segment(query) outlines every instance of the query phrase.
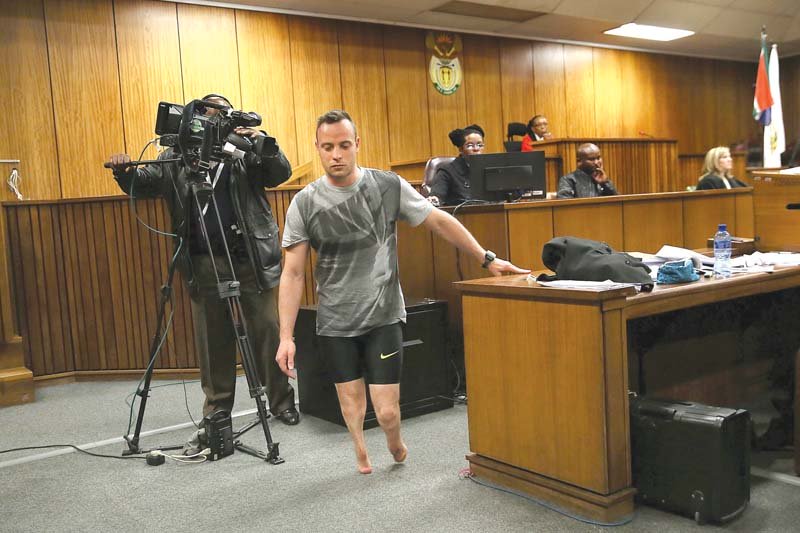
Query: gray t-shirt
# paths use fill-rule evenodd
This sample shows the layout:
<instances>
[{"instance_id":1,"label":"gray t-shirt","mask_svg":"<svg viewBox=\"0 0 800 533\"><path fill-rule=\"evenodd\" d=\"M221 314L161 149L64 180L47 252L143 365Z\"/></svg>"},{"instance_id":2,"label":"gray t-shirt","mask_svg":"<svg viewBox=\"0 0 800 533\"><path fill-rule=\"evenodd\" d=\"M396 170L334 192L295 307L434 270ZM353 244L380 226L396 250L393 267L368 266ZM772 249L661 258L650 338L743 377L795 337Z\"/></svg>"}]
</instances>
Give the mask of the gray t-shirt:
<instances>
[{"instance_id":1,"label":"gray t-shirt","mask_svg":"<svg viewBox=\"0 0 800 533\"><path fill-rule=\"evenodd\" d=\"M396 220L403 220L415 227L425 220L433 208L408 182L393 172L362 168L360 177L349 187L336 187L324 176L309 184L294 197L287 212L282 244L284 248L306 241L318 252L315 273L318 296L317 333L324 336L345 337L358 336L374 328L406 320L405 306L398 277Z\"/></svg>"}]
</instances>

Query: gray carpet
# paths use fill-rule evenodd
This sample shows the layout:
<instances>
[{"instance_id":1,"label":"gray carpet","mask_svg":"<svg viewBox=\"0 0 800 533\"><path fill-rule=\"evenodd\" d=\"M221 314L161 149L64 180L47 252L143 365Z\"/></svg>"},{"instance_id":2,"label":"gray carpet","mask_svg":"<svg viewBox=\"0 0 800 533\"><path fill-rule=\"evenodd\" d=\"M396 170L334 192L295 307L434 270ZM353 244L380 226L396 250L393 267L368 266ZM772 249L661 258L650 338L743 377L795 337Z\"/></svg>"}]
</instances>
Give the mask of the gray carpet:
<instances>
[{"instance_id":1,"label":"gray carpet","mask_svg":"<svg viewBox=\"0 0 800 533\"><path fill-rule=\"evenodd\" d=\"M276 467L239 452L221 461L186 465L170 461L159 467L145 466L144 461L95 458L72 452L12 465L15 460L48 452L40 450L0 454L0 530L5 531L345 531L467 531L530 532L595 531L609 529L582 523L522 498L460 478L459 471L467 465L468 441L465 406L403 421L404 435L410 451L406 465L395 465L386 450L382 432L376 428L366 432L375 473L366 477L357 473L348 434L344 428L307 416L295 428L271 422L274 439L280 442L285 463ZM88 444L121 436L126 430L129 412L124 399L136 387L134 382L94 382L38 387L36 403L0 409L0 449L51 443ZM741 518L726 526L702 526L702 531L762 531L783 532L800 530L800 486L753 476L751 505ZM148 403L144 431L188 423L181 385L155 387ZM639 507L631 524L611 529L627 532L654 531L661 533L701 530L691 520L646 507ZM183 442L194 428L188 427L142 438L144 447ZM753 458L760 468L788 468L786 453ZM202 397L198 383L187 384L188 400L197 421ZM251 410L255 404L247 398L241 378L236 409ZM245 442L263 449L264 436L258 427L245 436ZM91 451L119 455L123 443L111 443ZM236 426L255 415L237 418Z\"/></svg>"}]
</instances>

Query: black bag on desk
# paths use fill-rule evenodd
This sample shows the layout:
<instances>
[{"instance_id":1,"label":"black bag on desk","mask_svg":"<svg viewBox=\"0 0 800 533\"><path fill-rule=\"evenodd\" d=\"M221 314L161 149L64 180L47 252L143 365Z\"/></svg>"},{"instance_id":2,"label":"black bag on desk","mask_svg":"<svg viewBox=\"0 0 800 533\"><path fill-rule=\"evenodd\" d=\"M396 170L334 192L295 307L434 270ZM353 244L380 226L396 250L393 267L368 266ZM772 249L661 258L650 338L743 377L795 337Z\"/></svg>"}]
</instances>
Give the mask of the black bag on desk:
<instances>
[{"instance_id":1,"label":"black bag on desk","mask_svg":"<svg viewBox=\"0 0 800 533\"><path fill-rule=\"evenodd\" d=\"M723 522L731 520L743 512L750 500L750 416L748 411L708 406L686 402L669 402L634 397L630 402L632 473L638 501L694 518L699 524L706 521Z\"/></svg>"},{"instance_id":2,"label":"black bag on desk","mask_svg":"<svg viewBox=\"0 0 800 533\"><path fill-rule=\"evenodd\" d=\"M543 246L542 259L545 266L556 273L555 277L543 275L536 279L556 280L601 281L610 280L616 282L641 284L643 291L652 290L654 282L650 276L650 268L637 258L625 253L615 252L607 243L569 236L552 238Z\"/></svg>"}]
</instances>

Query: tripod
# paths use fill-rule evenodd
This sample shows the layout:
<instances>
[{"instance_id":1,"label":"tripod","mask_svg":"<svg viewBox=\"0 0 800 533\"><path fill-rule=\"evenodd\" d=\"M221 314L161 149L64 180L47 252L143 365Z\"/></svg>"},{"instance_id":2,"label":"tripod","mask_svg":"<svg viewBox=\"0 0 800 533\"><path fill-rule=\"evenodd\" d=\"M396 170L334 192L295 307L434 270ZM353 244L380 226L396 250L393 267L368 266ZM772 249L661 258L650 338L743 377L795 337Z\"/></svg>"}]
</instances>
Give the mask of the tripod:
<instances>
[{"instance_id":1,"label":"tripod","mask_svg":"<svg viewBox=\"0 0 800 533\"><path fill-rule=\"evenodd\" d=\"M250 395L255 400L258 418L234 433L234 448L274 464L279 464L284 462L279 453L279 443L273 442L267 421L268 416L265 399L267 388L260 383L240 300L240 283L236 278L232 260L213 190L213 186L197 171L190 173L188 199L182 204L184 225L181 242L188 242L190 222L194 205L199 213L199 227L207 249L216 282L217 293L220 299L226 302L241 357ZM156 356L160 348L163 332L166 304L171 298L173 278L179 254L175 253L170 263L167 280L161 291L156 331L152 340L150 352L150 362L144 376L142 385L135 393L141 398L134 433L123 437L129 445L122 455L147 453L138 446ZM224 258L231 274L229 279L222 279L214 256L204 215L204 206L213 206L215 224L219 231L225 252ZM268 446L266 452L243 444L238 438L260 423Z\"/></svg>"}]
</instances>

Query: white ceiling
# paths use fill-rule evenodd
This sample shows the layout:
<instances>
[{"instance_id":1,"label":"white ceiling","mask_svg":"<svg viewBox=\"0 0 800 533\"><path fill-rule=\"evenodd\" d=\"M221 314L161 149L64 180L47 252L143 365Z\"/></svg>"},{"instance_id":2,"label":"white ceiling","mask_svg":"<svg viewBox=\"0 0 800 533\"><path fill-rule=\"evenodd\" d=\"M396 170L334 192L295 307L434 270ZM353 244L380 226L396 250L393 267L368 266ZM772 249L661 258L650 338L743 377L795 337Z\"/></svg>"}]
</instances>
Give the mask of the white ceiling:
<instances>
[{"instance_id":1,"label":"white ceiling","mask_svg":"<svg viewBox=\"0 0 800 533\"><path fill-rule=\"evenodd\" d=\"M781 58L800 54L800 0L468 0L472 3L541 12L545 14L524 22L515 22L436 12L431 10L450 2L446 0L243 0L230 2L176 0L187 3L259 9L271 11L376 22L523 38L594 44L604 46L678 54L749 61L757 61L761 26L766 26L770 41L778 44ZM664 43L604 35L603 31L627 22L634 22L693 30L697 34L680 40Z\"/></svg>"}]
</instances>

